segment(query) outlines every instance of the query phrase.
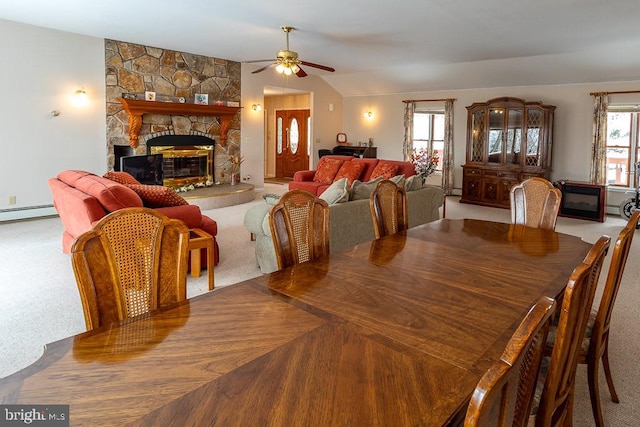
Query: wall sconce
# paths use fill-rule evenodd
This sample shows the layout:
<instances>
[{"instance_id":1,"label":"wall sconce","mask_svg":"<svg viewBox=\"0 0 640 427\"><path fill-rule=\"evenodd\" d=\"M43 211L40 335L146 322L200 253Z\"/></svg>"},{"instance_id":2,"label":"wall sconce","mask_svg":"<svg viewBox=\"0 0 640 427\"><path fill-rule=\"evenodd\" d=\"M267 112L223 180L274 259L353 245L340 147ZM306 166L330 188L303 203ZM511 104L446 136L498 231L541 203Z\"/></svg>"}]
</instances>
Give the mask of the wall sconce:
<instances>
[{"instance_id":1,"label":"wall sconce","mask_svg":"<svg viewBox=\"0 0 640 427\"><path fill-rule=\"evenodd\" d=\"M83 88L76 90L74 93L74 103L78 106L84 106L88 104L88 96L84 88Z\"/></svg>"},{"instance_id":2,"label":"wall sconce","mask_svg":"<svg viewBox=\"0 0 640 427\"><path fill-rule=\"evenodd\" d=\"M257 111L261 111L262 109L262 108L261 104L253 104L251 108L253 109L251 110Z\"/></svg>"},{"instance_id":3,"label":"wall sconce","mask_svg":"<svg viewBox=\"0 0 640 427\"><path fill-rule=\"evenodd\" d=\"M371 111L367 111L364 113L364 117L369 120L373 120L374 116L374 113Z\"/></svg>"}]
</instances>

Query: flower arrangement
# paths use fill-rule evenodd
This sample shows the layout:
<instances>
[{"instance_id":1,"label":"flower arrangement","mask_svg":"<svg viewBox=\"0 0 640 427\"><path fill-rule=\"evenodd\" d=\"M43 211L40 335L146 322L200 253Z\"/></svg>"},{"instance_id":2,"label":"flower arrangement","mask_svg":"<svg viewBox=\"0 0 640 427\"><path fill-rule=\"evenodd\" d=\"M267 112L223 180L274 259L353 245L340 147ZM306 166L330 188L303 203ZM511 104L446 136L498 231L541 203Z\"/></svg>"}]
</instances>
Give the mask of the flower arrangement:
<instances>
[{"instance_id":1,"label":"flower arrangement","mask_svg":"<svg viewBox=\"0 0 640 427\"><path fill-rule=\"evenodd\" d=\"M244 157L242 157L238 155L234 155L229 158L223 165L230 164L230 173L233 174L239 173L240 169L240 165L244 162Z\"/></svg>"},{"instance_id":2,"label":"flower arrangement","mask_svg":"<svg viewBox=\"0 0 640 427\"><path fill-rule=\"evenodd\" d=\"M414 165L415 170L417 175L421 177L424 184L427 177L434 173L439 162L438 152L434 150L433 154L429 153L427 149L421 148L423 149L414 149L414 150L410 157L410 160Z\"/></svg>"},{"instance_id":3,"label":"flower arrangement","mask_svg":"<svg viewBox=\"0 0 640 427\"><path fill-rule=\"evenodd\" d=\"M229 171L231 182L232 186L239 182L240 176L240 166L244 161L244 157L237 155L232 155L227 161L222 164L224 165L230 164Z\"/></svg>"}]
</instances>

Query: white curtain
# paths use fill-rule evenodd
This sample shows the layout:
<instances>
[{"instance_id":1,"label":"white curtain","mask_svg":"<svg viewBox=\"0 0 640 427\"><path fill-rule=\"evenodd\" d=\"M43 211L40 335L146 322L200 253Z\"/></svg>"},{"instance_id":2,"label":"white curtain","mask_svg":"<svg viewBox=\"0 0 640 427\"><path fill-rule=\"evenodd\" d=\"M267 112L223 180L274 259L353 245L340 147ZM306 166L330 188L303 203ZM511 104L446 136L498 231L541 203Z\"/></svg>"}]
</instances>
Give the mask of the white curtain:
<instances>
[{"instance_id":1,"label":"white curtain","mask_svg":"<svg viewBox=\"0 0 640 427\"><path fill-rule=\"evenodd\" d=\"M594 93L593 129L592 160L590 174L590 180L592 184L606 185L606 155L607 125L608 93Z\"/></svg>"},{"instance_id":2,"label":"white curtain","mask_svg":"<svg viewBox=\"0 0 640 427\"><path fill-rule=\"evenodd\" d=\"M415 102L407 101L405 102L404 123L404 132L403 153L405 161L410 161L413 150L413 118L415 110Z\"/></svg>"}]
</instances>

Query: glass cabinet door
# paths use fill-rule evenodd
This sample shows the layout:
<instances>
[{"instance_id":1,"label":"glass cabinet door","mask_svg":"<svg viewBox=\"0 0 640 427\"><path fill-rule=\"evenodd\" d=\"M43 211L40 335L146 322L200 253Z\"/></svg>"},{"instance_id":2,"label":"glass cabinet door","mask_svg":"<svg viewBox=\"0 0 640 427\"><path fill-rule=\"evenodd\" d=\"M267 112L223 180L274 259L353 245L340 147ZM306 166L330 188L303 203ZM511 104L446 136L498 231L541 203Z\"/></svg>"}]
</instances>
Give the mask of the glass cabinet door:
<instances>
[{"instance_id":1,"label":"glass cabinet door","mask_svg":"<svg viewBox=\"0 0 640 427\"><path fill-rule=\"evenodd\" d=\"M522 123L523 111L520 109L508 109L508 114L506 137L505 145L506 151L506 163L513 164L520 164L520 155L522 139Z\"/></svg>"},{"instance_id":2,"label":"glass cabinet door","mask_svg":"<svg viewBox=\"0 0 640 427\"><path fill-rule=\"evenodd\" d=\"M526 147L527 151L524 166L541 166L542 164L541 146L540 139L541 137L540 132L543 120L543 115L541 110L537 109L527 109L527 134Z\"/></svg>"},{"instance_id":3,"label":"glass cabinet door","mask_svg":"<svg viewBox=\"0 0 640 427\"><path fill-rule=\"evenodd\" d=\"M503 142L504 122L504 109L490 109L489 112L488 157L488 163L502 163Z\"/></svg>"},{"instance_id":4,"label":"glass cabinet door","mask_svg":"<svg viewBox=\"0 0 640 427\"><path fill-rule=\"evenodd\" d=\"M472 131L471 139L472 137L470 156L470 162L484 162L485 134L485 109L480 109L472 113L472 123L471 127Z\"/></svg>"}]
</instances>

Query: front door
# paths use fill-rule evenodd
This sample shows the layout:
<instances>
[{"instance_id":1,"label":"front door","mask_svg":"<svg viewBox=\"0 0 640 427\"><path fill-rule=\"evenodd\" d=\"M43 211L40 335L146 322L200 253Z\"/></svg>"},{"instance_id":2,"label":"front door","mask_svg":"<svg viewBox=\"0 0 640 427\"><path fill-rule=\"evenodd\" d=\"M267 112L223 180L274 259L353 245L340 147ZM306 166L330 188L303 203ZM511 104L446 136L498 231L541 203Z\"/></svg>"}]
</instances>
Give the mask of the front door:
<instances>
[{"instance_id":1,"label":"front door","mask_svg":"<svg viewBox=\"0 0 640 427\"><path fill-rule=\"evenodd\" d=\"M276 113L276 178L292 178L295 172L299 170L309 170L310 110L278 110Z\"/></svg>"}]
</instances>

